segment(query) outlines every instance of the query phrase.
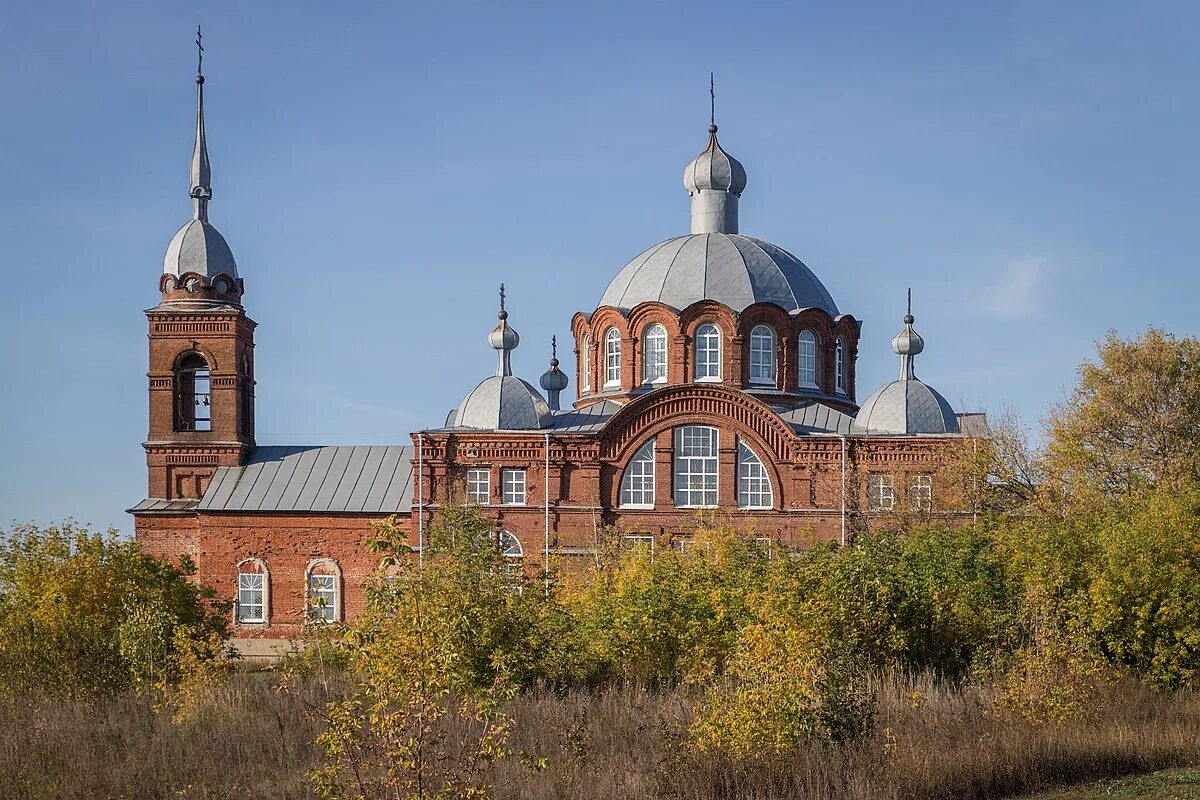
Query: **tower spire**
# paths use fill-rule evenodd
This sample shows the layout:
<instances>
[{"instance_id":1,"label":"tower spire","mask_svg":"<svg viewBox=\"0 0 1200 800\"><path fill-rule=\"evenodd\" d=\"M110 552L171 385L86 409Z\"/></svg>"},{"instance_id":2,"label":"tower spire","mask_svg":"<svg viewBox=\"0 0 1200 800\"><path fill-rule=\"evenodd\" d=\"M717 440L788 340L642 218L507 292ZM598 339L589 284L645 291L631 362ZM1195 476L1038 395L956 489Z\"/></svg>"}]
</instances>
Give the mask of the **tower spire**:
<instances>
[{"instance_id":1,"label":"tower spire","mask_svg":"<svg viewBox=\"0 0 1200 800\"><path fill-rule=\"evenodd\" d=\"M911 287L907 293L907 311L903 319L904 329L892 340L892 348L900 357L899 380L915 380L914 364L915 357L923 351L924 343L922 338L913 327L915 320L911 312Z\"/></svg>"},{"instance_id":2,"label":"tower spire","mask_svg":"<svg viewBox=\"0 0 1200 800\"><path fill-rule=\"evenodd\" d=\"M552 411L560 411L560 392L565 389L568 382L567 375L560 370L557 355L557 347L556 336L552 336L551 346L552 352L548 370L540 377L540 387L547 392L548 405Z\"/></svg>"},{"instance_id":3,"label":"tower spire","mask_svg":"<svg viewBox=\"0 0 1200 800\"><path fill-rule=\"evenodd\" d=\"M208 221L208 203L212 196L210 166L206 143L203 104L203 87L205 79L202 73L203 46L201 29L198 24L196 37L197 55L198 56L196 82L197 88L196 127L195 145L190 167L190 178L189 195L193 200L194 209L192 218L203 221Z\"/></svg>"},{"instance_id":4,"label":"tower spire","mask_svg":"<svg viewBox=\"0 0 1200 800\"><path fill-rule=\"evenodd\" d=\"M715 73L710 71L710 132L715 134Z\"/></svg>"},{"instance_id":5,"label":"tower spire","mask_svg":"<svg viewBox=\"0 0 1200 800\"><path fill-rule=\"evenodd\" d=\"M489 336L489 345L497 351L498 362L496 376L512 376L511 363L511 351L519 345L519 337L516 331L507 323L508 313L505 308L506 294L504 284L501 284L499 293L500 307L498 314L499 323Z\"/></svg>"}]
</instances>

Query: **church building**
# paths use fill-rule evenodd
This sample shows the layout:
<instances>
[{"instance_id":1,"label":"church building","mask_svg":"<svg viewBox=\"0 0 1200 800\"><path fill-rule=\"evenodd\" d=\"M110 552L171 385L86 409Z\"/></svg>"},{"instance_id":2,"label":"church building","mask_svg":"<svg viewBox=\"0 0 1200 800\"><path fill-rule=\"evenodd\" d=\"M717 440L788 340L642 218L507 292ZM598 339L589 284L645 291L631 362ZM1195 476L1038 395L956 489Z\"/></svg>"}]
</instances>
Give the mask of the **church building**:
<instances>
[{"instance_id":1,"label":"church building","mask_svg":"<svg viewBox=\"0 0 1200 800\"><path fill-rule=\"evenodd\" d=\"M258 646L299 636L305 624L353 619L377 561L365 545L374 522L394 515L418 551L432 520L450 504L476 504L492 525L502 554L532 573L593 552L601 535L656 552L687 548L698 512L712 510L757 536L768 556L816 540L848 542L875 520L913 513L962 520L971 512L955 505L939 471L984 428L981 415L957 414L936 390L917 378L913 363L924 347L910 310L893 342L899 376L860 401L856 377L861 321L841 309L812 270L784 248L741 232L738 203L749 182L743 165L723 149L711 124L703 150L683 169L683 185L691 204L690 232L653 244L618 270L592 310L576 312L570 321L575 363L564 368L555 355L536 386L512 373L510 354L521 343L500 288L496 328L479 334L494 353L494 373L479 352L481 379L448 416L388 446L260 446L256 444L253 299L253 270L243 277L229 245L207 217L213 194L205 135L203 75L196 75L196 127L189 188L194 214L169 242L159 281L160 303L145 312L149 323L148 497L132 508L138 543L151 554L194 561L201 581L232 602L236 638ZM562 396L573 378L578 398L563 408Z\"/></svg>"}]
</instances>

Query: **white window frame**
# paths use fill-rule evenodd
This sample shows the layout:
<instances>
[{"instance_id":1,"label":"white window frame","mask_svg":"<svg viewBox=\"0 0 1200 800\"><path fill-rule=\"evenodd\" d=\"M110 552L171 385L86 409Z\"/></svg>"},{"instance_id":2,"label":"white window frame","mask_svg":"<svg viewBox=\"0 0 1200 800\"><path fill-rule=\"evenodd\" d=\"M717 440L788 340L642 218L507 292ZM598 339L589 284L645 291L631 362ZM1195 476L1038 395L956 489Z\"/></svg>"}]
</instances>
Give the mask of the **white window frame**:
<instances>
[{"instance_id":1,"label":"white window frame","mask_svg":"<svg viewBox=\"0 0 1200 800\"><path fill-rule=\"evenodd\" d=\"M807 388L819 388L819 357L820 339L816 332L810 329L806 329L800 333L798 338L797 359L797 377L799 386ZM810 364L811 372L811 380L806 378L806 363ZM812 348L810 353L805 352L806 346Z\"/></svg>"},{"instance_id":2,"label":"white window frame","mask_svg":"<svg viewBox=\"0 0 1200 800\"><path fill-rule=\"evenodd\" d=\"M524 506L526 502L526 469L501 469L502 500L504 505L515 506Z\"/></svg>"},{"instance_id":3,"label":"white window frame","mask_svg":"<svg viewBox=\"0 0 1200 800\"><path fill-rule=\"evenodd\" d=\"M621 349L622 345L620 331L613 327L606 329L604 340L604 359L605 379L603 385L606 389L621 386Z\"/></svg>"},{"instance_id":4,"label":"white window frame","mask_svg":"<svg viewBox=\"0 0 1200 800\"><path fill-rule=\"evenodd\" d=\"M677 427L674 432L673 473L673 487L674 501L677 508L716 508L719 503L719 430L715 427L694 425ZM711 445L702 449L712 451L701 455L684 454L684 450L692 450L702 443L701 436L706 438ZM698 477L700 486L695 488ZM708 487L710 477L712 486Z\"/></svg>"},{"instance_id":5,"label":"white window frame","mask_svg":"<svg viewBox=\"0 0 1200 800\"><path fill-rule=\"evenodd\" d=\"M656 471L655 440L652 438L644 443L629 461L623 473L620 486L619 507L633 509L652 509L655 505L655 485Z\"/></svg>"},{"instance_id":6,"label":"white window frame","mask_svg":"<svg viewBox=\"0 0 1200 800\"><path fill-rule=\"evenodd\" d=\"M642 379L643 385L651 385L665 383L667 379L668 359L668 340L666 328L661 323L653 323L644 329L642 341ZM653 339L655 347L650 346Z\"/></svg>"},{"instance_id":7,"label":"white window frame","mask_svg":"<svg viewBox=\"0 0 1200 800\"><path fill-rule=\"evenodd\" d=\"M307 583L307 596L308 618L309 622L326 623L333 623L339 621L338 606L338 575L332 574L318 573L310 570ZM315 603L319 599L326 601L321 605Z\"/></svg>"},{"instance_id":8,"label":"white window frame","mask_svg":"<svg viewBox=\"0 0 1200 800\"><path fill-rule=\"evenodd\" d=\"M267 594L269 586L267 573L263 571L249 572L241 572L239 566L236 618L237 624L264 624L267 620L268 607ZM248 603L243 600L243 592L254 592L258 591L259 603ZM258 616L251 616L246 613L246 608L258 608ZM251 585L255 581L251 579L257 579L258 589Z\"/></svg>"},{"instance_id":9,"label":"white window frame","mask_svg":"<svg viewBox=\"0 0 1200 800\"><path fill-rule=\"evenodd\" d=\"M910 510L921 512L932 512L932 475L927 473L908 475L908 505Z\"/></svg>"},{"instance_id":10,"label":"white window frame","mask_svg":"<svg viewBox=\"0 0 1200 800\"><path fill-rule=\"evenodd\" d=\"M721 382L723 344L720 327L713 323L704 323L695 328L694 339L694 351L695 355L694 376L697 382Z\"/></svg>"},{"instance_id":11,"label":"white window frame","mask_svg":"<svg viewBox=\"0 0 1200 800\"><path fill-rule=\"evenodd\" d=\"M835 350L835 376L836 392L840 394L846 394L848 384L846 370L846 349L844 339L839 336L836 341Z\"/></svg>"},{"instance_id":12,"label":"white window frame","mask_svg":"<svg viewBox=\"0 0 1200 800\"><path fill-rule=\"evenodd\" d=\"M590 392L591 388L590 359L590 335L585 333L583 336L580 354L580 365L582 392Z\"/></svg>"},{"instance_id":13,"label":"white window frame","mask_svg":"<svg viewBox=\"0 0 1200 800\"><path fill-rule=\"evenodd\" d=\"M694 546L691 537L676 537L671 540L671 549L676 552L682 555L685 554Z\"/></svg>"},{"instance_id":14,"label":"white window frame","mask_svg":"<svg viewBox=\"0 0 1200 800\"><path fill-rule=\"evenodd\" d=\"M649 534L624 534L621 538L623 549L630 550L641 545L647 547L651 556L653 556L655 551L655 543L654 536Z\"/></svg>"},{"instance_id":15,"label":"white window frame","mask_svg":"<svg viewBox=\"0 0 1200 800\"><path fill-rule=\"evenodd\" d=\"M764 536L754 537L751 543L751 548L763 555L769 560L773 555L772 546L772 538Z\"/></svg>"},{"instance_id":16,"label":"white window frame","mask_svg":"<svg viewBox=\"0 0 1200 800\"><path fill-rule=\"evenodd\" d=\"M738 508L749 510L773 508L773 487L765 464L749 445L739 439L738 444Z\"/></svg>"},{"instance_id":17,"label":"white window frame","mask_svg":"<svg viewBox=\"0 0 1200 800\"><path fill-rule=\"evenodd\" d=\"M775 386L777 382L777 357L776 338L774 329L767 325L763 324L754 326L750 332L749 343L749 380L751 384Z\"/></svg>"},{"instance_id":18,"label":"white window frame","mask_svg":"<svg viewBox=\"0 0 1200 800\"><path fill-rule=\"evenodd\" d=\"M486 506L490 504L490 467L474 467L467 470L466 494L469 503L474 503L480 506ZM478 480L482 476L482 481Z\"/></svg>"},{"instance_id":19,"label":"white window frame","mask_svg":"<svg viewBox=\"0 0 1200 800\"><path fill-rule=\"evenodd\" d=\"M868 511L893 511L895 506L894 476L890 473L873 472L868 474Z\"/></svg>"}]
</instances>

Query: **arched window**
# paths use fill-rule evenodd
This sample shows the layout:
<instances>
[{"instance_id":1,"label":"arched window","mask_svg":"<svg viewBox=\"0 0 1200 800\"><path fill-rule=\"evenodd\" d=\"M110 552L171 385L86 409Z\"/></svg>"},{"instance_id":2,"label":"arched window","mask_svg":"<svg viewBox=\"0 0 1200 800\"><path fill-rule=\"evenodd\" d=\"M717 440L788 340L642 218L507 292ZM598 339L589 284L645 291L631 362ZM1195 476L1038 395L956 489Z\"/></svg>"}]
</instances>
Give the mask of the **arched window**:
<instances>
[{"instance_id":1,"label":"arched window","mask_svg":"<svg viewBox=\"0 0 1200 800\"><path fill-rule=\"evenodd\" d=\"M626 467L621 481L620 500L620 507L629 507L652 508L655 503L655 439L650 439L637 451Z\"/></svg>"},{"instance_id":2,"label":"arched window","mask_svg":"<svg viewBox=\"0 0 1200 800\"><path fill-rule=\"evenodd\" d=\"M235 605L235 620L237 624L266 624L270 618L270 576L266 563L259 558L247 558L237 564L237 595Z\"/></svg>"},{"instance_id":3,"label":"arched window","mask_svg":"<svg viewBox=\"0 0 1200 800\"><path fill-rule=\"evenodd\" d=\"M847 393L846 363L845 346L843 338L838 337L835 348L835 361L836 391L843 394Z\"/></svg>"},{"instance_id":4,"label":"arched window","mask_svg":"<svg viewBox=\"0 0 1200 800\"><path fill-rule=\"evenodd\" d=\"M523 549L519 540L515 535L506 530L502 530L499 534L498 544L500 554L506 558L515 559L519 559L523 557Z\"/></svg>"},{"instance_id":5,"label":"arched window","mask_svg":"<svg viewBox=\"0 0 1200 800\"><path fill-rule=\"evenodd\" d=\"M580 369L581 375L582 391L587 392L591 391L590 354L590 335L584 334L581 345L580 358Z\"/></svg>"},{"instance_id":6,"label":"arched window","mask_svg":"<svg viewBox=\"0 0 1200 800\"><path fill-rule=\"evenodd\" d=\"M341 621L342 617L341 590L341 572L337 562L330 559L320 559L310 563L306 571L306 583L307 587L306 606L308 610L308 619L314 622L329 623Z\"/></svg>"},{"instance_id":7,"label":"arched window","mask_svg":"<svg viewBox=\"0 0 1200 800\"><path fill-rule=\"evenodd\" d=\"M772 488L767 470L756 454L743 442L739 440L738 447L738 507L745 509L762 509L771 508L773 504Z\"/></svg>"},{"instance_id":8,"label":"arched window","mask_svg":"<svg viewBox=\"0 0 1200 800\"><path fill-rule=\"evenodd\" d=\"M621 339L619 331L614 328L609 328L605 335L604 351L605 363L605 374L604 387L607 388L620 386L621 380Z\"/></svg>"},{"instance_id":9,"label":"arched window","mask_svg":"<svg viewBox=\"0 0 1200 800\"><path fill-rule=\"evenodd\" d=\"M695 379L699 381L707 380L712 381L720 380L721 376L720 360L721 356L721 347L720 334L718 328L709 322L698 327L695 334Z\"/></svg>"},{"instance_id":10,"label":"arched window","mask_svg":"<svg viewBox=\"0 0 1200 800\"><path fill-rule=\"evenodd\" d=\"M499 553L505 561L502 574L512 583L517 592L521 591L520 581L525 576L525 569L523 563L523 549L519 540L515 535L506 530L501 530L498 535L496 543Z\"/></svg>"},{"instance_id":11,"label":"arched window","mask_svg":"<svg viewBox=\"0 0 1200 800\"><path fill-rule=\"evenodd\" d=\"M675 506L685 508L703 508L718 506L718 432L716 428L701 426L686 426L675 429L674 479Z\"/></svg>"},{"instance_id":12,"label":"arched window","mask_svg":"<svg viewBox=\"0 0 1200 800\"><path fill-rule=\"evenodd\" d=\"M211 376L209 366L201 355L193 352L187 355L178 362L175 378L176 395L175 414L175 430L180 431L211 431Z\"/></svg>"},{"instance_id":13,"label":"arched window","mask_svg":"<svg viewBox=\"0 0 1200 800\"><path fill-rule=\"evenodd\" d=\"M799 336L798 345L798 383L804 387L814 388L818 386L817 378L818 372L818 340L816 334L811 330L803 330Z\"/></svg>"},{"instance_id":14,"label":"arched window","mask_svg":"<svg viewBox=\"0 0 1200 800\"><path fill-rule=\"evenodd\" d=\"M766 325L757 325L752 330L750 336L750 353L749 376L751 383L772 385L776 385L776 355L774 330Z\"/></svg>"},{"instance_id":15,"label":"arched window","mask_svg":"<svg viewBox=\"0 0 1200 800\"><path fill-rule=\"evenodd\" d=\"M643 335L643 383L648 384L665 382L667 377L667 336L666 329L660 324L655 323L646 328Z\"/></svg>"}]
</instances>

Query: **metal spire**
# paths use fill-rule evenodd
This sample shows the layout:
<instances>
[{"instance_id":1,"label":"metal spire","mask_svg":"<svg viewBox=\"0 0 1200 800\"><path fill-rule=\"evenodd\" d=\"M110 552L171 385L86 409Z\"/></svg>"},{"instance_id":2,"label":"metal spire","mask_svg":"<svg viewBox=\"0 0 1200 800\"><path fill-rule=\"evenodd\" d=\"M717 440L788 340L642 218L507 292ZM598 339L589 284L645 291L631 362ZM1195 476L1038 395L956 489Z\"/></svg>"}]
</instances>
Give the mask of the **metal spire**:
<instances>
[{"instance_id":1,"label":"metal spire","mask_svg":"<svg viewBox=\"0 0 1200 800\"><path fill-rule=\"evenodd\" d=\"M710 72L710 127L715 129L715 73Z\"/></svg>"},{"instance_id":2,"label":"metal spire","mask_svg":"<svg viewBox=\"0 0 1200 800\"><path fill-rule=\"evenodd\" d=\"M499 319L503 320L507 318L507 313L505 309L505 298L506 300L505 286L501 282L499 292L500 306L500 310L498 315Z\"/></svg>"},{"instance_id":3,"label":"metal spire","mask_svg":"<svg viewBox=\"0 0 1200 800\"><path fill-rule=\"evenodd\" d=\"M557 354L556 339L556 335L552 335L552 362L557 362ZM556 363L552 365L556 365Z\"/></svg>"},{"instance_id":4,"label":"metal spire","mask_svg":"<svg viewBox=\"0 0 1200 800\"><path fill-rule=\"evenodd\" d=\"M914 364L915 357L923 351L924 345L923 338L913 329L914 318L911 312L911 287L907 294L907 312L903 319L904 327L892 341L893 351L900 356L900 365L899 380L915 380Z\"/></svg>"},{"instance_id":5,"label":"metal spire","mask_svg":"<svg viewBox=\"0 0 1200 800\"><path fill-rule=\"evenodd\" d=\"M198 57L196 81L197 87L196 137L190 170L190 179L189 196L193 198L194 208L194 219L207 221L207 207L212 195L210 167L206 143L203 109L203 85L205 81L202 71L203 48L201 28L198 24L196 43L198 50Z\"/></svg>"}]
</instances>

